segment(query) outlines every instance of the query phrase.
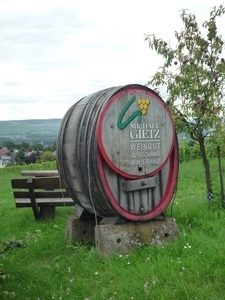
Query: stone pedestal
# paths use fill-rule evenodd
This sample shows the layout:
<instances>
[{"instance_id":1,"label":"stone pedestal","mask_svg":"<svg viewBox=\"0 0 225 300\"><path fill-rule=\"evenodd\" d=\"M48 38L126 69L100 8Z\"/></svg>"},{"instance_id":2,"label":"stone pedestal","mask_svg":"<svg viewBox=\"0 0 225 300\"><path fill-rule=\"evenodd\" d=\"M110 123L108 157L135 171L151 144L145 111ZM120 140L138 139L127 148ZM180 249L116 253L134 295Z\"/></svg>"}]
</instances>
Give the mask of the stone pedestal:
<instances>
[{"instance_id":1,"label":"stone pedestal","mask_svg":"<svg viewBox=\"0 0 225 300\"><path fill-rule=\"evenodd\" d=\"M69 216L67 219L65 231L66 239L68 243L85 240L94 240L94 235L95 237L94 230L96 224L95 219L88 219L82 220L80 219L76 216Z\"/></svg>"},{"instance_id":2,"label":"stone pedestal","mask_svg":"<svg viewBox=\"0 0 225 300\"><path fill-rule=\"evenodd\" d=\"M179 237L179 231L175 219L169 218L158 220L153 220L146 222L140 223L130 222L120 225L108 224L95 226L95 240L96 248L99 254L105 257L107 257L111 254L115 253L120 254L125 254L130 252L136 248L145 245L161 245L166 242L171 241Z\"/></svg>"},{"instance_id":3,"label":"stone pedestal","mask_svg":"<svg viewBox=\"0 0 225 300\"><path fill-rule=\"evenodd\" d=\"M95 219L90 219L82 220L75 216L68 216L66 224L66 236L67 242L72 242L86 240L95 240L96 249L99 254L104 257L107 257L114 253L121 254L126 254L138 247L146 245L162 245L162 244L179 238L179 231L175 219L171 218L156 219L146 222L129 222L121 224L105 223L96 224Z\"/></svg>"}]
</instances>

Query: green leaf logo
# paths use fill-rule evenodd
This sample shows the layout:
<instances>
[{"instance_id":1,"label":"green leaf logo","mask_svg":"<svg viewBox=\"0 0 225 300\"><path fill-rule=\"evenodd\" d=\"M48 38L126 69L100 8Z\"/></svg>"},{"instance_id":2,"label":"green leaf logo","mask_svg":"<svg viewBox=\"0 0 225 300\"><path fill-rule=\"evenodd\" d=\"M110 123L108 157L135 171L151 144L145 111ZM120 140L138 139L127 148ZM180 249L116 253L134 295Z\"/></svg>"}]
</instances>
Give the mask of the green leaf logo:
<instances>
[{"instance_id":1,"label":"green leaf logo","mask_svg":"<svg viewBox=\"0 0 225 300\"><path fill-rule=\"evenodd\" d=\"M134 112L124 121L123 122L123 118L126 112L135 100L135 96L133 96L126 104L119 115L117 123L117 127L121 130L123 130L133 119L137 117L138 124L139 122L140 124L142 117L142 112L139 110L138 110Z\"/></svg>"}]
</instances>

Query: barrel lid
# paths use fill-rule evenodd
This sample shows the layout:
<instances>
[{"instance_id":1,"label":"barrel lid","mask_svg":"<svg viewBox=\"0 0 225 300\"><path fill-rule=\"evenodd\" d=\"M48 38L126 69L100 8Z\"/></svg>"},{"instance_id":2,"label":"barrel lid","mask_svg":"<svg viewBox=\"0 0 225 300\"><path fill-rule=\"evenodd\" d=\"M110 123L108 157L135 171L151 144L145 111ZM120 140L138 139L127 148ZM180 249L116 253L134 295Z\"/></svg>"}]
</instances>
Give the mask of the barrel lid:
<instances>
[{"instance_id":1,"label":"barrel lid","mask_svg":"<svg viewBox=\"0 0 225 300\"><path fill-rule=\"evenodd\" d=\"M174 145L175 135L174 124L171 115L162 99L153 91L146 87L139 85L129 85L122 88L115 93L103 107L100 113L97 124L97 139L100 152L102 156L111 169L123 176L129 178L140 178L152 175L162 169L167 160L170 156Z\"/></svg>"}]
</instances>

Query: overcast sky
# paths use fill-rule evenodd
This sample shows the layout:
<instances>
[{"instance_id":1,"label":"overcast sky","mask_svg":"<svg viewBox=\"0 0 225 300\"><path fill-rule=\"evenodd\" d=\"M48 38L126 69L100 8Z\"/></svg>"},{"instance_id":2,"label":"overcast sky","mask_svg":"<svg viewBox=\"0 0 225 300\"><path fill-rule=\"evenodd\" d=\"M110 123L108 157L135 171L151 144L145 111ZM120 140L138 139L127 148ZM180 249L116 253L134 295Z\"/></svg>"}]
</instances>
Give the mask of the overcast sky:
<instances>
[{"instance_id":1,"label":"overcast sky","mask_svg":"<svg viewBox=\"0 0 225 300\"><path fill-rule=\"evenodd\" d=\"M179 31L183 27L178 11L184 8L195 14L200 24L207 19L212 6L224 3L216 0L153 0L115 0L111 1L101 0L0 0L0 120L14 120L63 118L67 110L82 97L106 88L134 83L145 85L160 65L159 59L144 40L144 34L154 34L169 41L173 41L175 30ZM225 38L225 26L221 26L220 34ZM221 16L221 24L225 24L225 16Z\"/></svg>"}]
</instances>

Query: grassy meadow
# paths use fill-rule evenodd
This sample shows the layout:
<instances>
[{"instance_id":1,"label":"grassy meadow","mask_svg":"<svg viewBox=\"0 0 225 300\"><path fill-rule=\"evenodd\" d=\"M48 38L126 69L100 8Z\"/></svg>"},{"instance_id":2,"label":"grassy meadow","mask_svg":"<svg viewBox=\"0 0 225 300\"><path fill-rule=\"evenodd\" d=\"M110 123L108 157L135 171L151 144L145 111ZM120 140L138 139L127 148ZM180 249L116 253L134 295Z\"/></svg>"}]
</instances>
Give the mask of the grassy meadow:
<instances>
[{"instance_id":1,"label":"grassy meadow","mask_svg":"<svg viewBox=\"0 0 225 300\"><path fill-rule=\"evenodd\" d=\"M0 299L35 300L48 300L52 299L73 300L127 300L131 299L168 300L198 299L203 300L225 300L224 292L225 278L225 211L220 205L221 201L217 160L213 160L212 168L215 194L215 203L209 208L206 202L205 191L204 174L201 161L194 161L181 163L180 167L177 191L166 212L166 216L175 218L180 231L180 239L160 246L147 246L139 248L127 255L113 255L107 259L99 256L93 243L76 243L72 245L66 245L64 230L67 217L72 214L72 207L56 208L57 213L54 220L42 222L35 221L31 208L15 209L15 201L13 197L10 181L11 177L19 177L20 169L12 168L0 170L0 218L1 222L0 237L0 252L5 247L12 248L0 256Z\"/></svg>"}]
</instances>

